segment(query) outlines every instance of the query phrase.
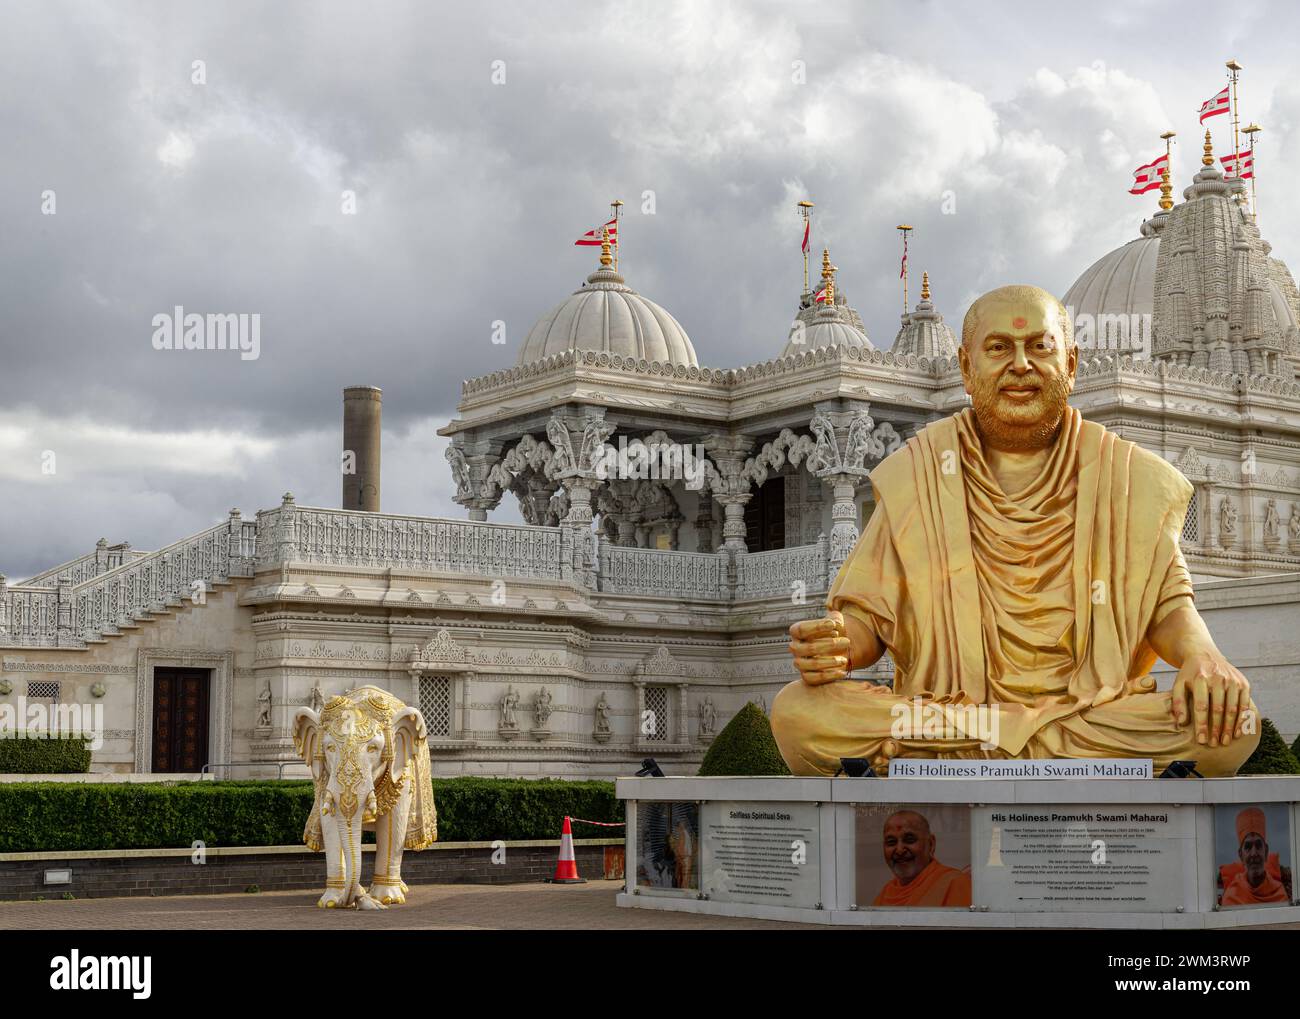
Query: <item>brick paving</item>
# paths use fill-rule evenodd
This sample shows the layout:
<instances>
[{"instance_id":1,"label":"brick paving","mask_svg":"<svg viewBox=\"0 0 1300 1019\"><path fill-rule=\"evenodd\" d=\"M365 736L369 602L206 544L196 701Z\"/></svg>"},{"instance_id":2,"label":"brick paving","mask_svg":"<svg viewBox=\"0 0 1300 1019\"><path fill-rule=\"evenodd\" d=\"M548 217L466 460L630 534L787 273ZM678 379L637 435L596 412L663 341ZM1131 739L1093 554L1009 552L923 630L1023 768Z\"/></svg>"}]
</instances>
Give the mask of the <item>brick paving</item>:
<instances>
[{"instance_id":1,"label":"brick paving","mask_svg":"<svg viewBox=\"0 0 1300 1019\"><path fill-rule=\"evenodd\" d=\"M0 929L70 930L75 929L144 930L161 929L412 929L445 930L615 929L714 930L816 929L820 926L616 907L615 897L623 882L592 881L584 885L412 885L406 904L383 911L321 910L315 904L320 892L288 891L218 895L0 902Z\"/></svg>"}]
</instances>

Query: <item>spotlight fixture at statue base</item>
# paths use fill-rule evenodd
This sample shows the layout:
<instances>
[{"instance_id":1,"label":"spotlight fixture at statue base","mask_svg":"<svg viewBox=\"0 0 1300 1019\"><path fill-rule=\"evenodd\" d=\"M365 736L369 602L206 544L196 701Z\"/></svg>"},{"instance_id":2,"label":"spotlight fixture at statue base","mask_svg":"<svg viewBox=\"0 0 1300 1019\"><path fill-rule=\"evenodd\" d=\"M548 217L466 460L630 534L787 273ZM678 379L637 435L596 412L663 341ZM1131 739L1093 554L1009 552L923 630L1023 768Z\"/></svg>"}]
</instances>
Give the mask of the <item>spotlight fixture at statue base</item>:
<instances>
[{"instance_id":1,"label":"spotlight fixture at statue base","mask_svg":"<svg viewBox=\"0 0 1300 1019\"><path fill-rule=\"evenodd\" d=\"M641 769L636 772L636 777L666 777L654 758L650 757L643 760Z\"/></svg>"},{"instance_id":2,"label":"spotlight fixture at statue base","mask_svg":"<svg viewBox=\"0 0 1300 1019\"><path fill-rule=\"evenodd\" d=\"M1158 777L1163 778L1204 778L1196 769L1197 760L1176 760L1171 762Z\"/></svg>"},{"instance_id":3,"label":"spotlight fixture at statue base","mask_svg":"<svg viewBox=\"0 0 1300 1019\"><path fill-rule=\"evenodd\" d=\"M869 760L864 758L845 757L840 759L841 766L834 777L838 777L842 774L848 777L855 778L861 777L872 778L878 778Z\"/></svg>"}]
</instances>

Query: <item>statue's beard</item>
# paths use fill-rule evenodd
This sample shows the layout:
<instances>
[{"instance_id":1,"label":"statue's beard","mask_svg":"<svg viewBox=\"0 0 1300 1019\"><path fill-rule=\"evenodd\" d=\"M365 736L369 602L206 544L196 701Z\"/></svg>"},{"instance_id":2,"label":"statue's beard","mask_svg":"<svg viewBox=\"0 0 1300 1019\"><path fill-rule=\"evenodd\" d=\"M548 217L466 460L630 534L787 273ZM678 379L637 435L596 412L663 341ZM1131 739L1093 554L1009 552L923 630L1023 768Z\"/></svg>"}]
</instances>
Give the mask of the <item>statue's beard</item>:
<instances>
[{"instance_id":1,"label":"statue's beard","mask_svg":"<svg viewBox=\"0 0 1300 1019\"><path fill-rule=\"evenodd\" d=\"M984 438L996 448L1009 451L1034 450L1044 448L1052 442L1066 409L1071 388L1070 377L1060 375L1047 379L1036 373L1021 377L1006 374L994 380L975 378L971 380L970 393L979 429ZM1034 397L1024 401L1017 401L1003 395L999 388L1012 382L1028 385L1035 384L1040 387Z\"/></svg>"}]
</instances>

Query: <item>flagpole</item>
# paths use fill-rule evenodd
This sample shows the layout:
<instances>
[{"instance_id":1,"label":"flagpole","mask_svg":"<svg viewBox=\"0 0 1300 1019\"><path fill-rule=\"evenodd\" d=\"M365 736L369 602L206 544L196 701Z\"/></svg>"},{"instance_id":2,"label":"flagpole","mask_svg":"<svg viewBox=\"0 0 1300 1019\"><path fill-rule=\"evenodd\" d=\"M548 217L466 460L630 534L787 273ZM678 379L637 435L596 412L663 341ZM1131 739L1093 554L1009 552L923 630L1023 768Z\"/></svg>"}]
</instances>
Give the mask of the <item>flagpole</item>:
<instances>
[{"instance_id":1,"label":"flagpole","mask_svg":"<svg viewBox=\"0 0 1300 1019\"><path fill-rule=\"evenodd\" d=\"M811 213L814 203L807 200L802 200L797 203L800 215L805 224L805 233L809 233ZM803 292L809 292L809 252L810 244L801 244L803 259Z\"/></svg>"},{"instance_id":2,"label":"flagpole","mask_svg":"<svg viewBox=\"0 0 1300 1019\"><path fill-rule=\"evenodd\" d=\"M620 200L614 200L611 204L613 212L613 218L615 222L615 231L613 245L614 263L613 267L615 272L618 272L619 260L619 241L621 233L618 222L621 217L621 209L624 203Z\"/></svg>"},{"instance_id":3,"label":"flagpole","mask_svg":"<svg viewBox=\"0 0 1300 1019\"><path fill-rule=\"evenodd\" d=\"M899 224L896 229L901 233L903 241L903 261L902 266L903 288L903 313L906 317L909 312L909 298L908 293L909 271L906 260L908 232L913 230L912 226L904 224Z\"/></svg>"},{"instance_id":4,"label":"flagpole","mask_svg":"<svg viewBox=\"0 0 1300 1019\"><path fill-rule=\"evenodd\" d=\"M1256 186L1257 174L1254 151L1257 141L1256 134L1263 129L1257 124L1252 122L1243 129L1243 133L1248 134L1250 141L1249 147L1251 154L1252 165L1251 170L1251 195L1252 217L1253 221L1257 222L1258 215ZM1240 153L1239 155L1238 175L1240 175Z\"/></svg>"},{"instance_id":5,"label":"flagpole","mask_svg":"<svg viewBox=\"0 0 1300 1019\"><path fill-rule=\"evenodd\" d=\"M1166 131L1159 137L1166 142L1166 163L1161 175L1162 181L1160 188L1161 195L1159 206L1161 210L1168 211L1174 205L1171 195L1172 188L1171 179L1171 141L1176 136L1176 132Z\"/></svg>"},{"instance_id":6,"label":"flagpole","mask_svg":"<svg viewBox=\"0 0 1300 1019\"><path fill-rule=\"evenodd\" d=\"M1231 71L1233 129L1234 135L1234 148L1236 175L1240 179L1240 156L1238 122L1238 73L1243 67L1234 59L1230 59L1225 66Z\"/></svg>"}]
</instances>

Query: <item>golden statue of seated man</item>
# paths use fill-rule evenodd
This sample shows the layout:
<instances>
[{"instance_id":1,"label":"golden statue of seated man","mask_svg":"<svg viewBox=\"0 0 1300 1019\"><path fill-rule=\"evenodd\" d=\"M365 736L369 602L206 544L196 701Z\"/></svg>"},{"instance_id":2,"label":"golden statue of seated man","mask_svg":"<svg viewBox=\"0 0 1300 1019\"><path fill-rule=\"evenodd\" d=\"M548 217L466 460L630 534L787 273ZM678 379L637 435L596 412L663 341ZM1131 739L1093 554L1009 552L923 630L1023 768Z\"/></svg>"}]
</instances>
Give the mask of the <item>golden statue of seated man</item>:
<instances>
[{"instance_id":1,"label":"golden statue of seated man","mask_svg":"<svg viewBox=\"0 0 1300 1019\"><path fill-rule=\"evenodd\" d=\"M1178 544L1192 486L1165 460L1083 418L1068 402L1079 360L1068 315L1058 300L1037 287L1007 286L977 299L964 320L959 363L973 406L928 426L871 472L877 507L829 591L826 617L793 625L790 648L801 677L779 692L771 712L772 728L785 761L797 775L834 775L842 758L866 758L881 775L891 758L1153 758L1157 772L1173 760L1191 759L1204 776L1232 775L1258 745L1259 721L1246 678L1220 653L1194 606L1190 579ZM846 677L876 662L888 649L896 667L893 691ZM1149 671L1157 655L1179 670L1171 691L1158 692Z\"/></svg>"}]
</instances>

